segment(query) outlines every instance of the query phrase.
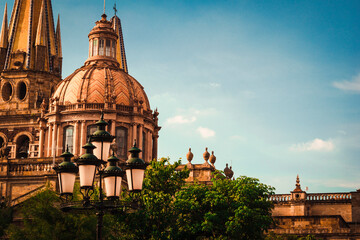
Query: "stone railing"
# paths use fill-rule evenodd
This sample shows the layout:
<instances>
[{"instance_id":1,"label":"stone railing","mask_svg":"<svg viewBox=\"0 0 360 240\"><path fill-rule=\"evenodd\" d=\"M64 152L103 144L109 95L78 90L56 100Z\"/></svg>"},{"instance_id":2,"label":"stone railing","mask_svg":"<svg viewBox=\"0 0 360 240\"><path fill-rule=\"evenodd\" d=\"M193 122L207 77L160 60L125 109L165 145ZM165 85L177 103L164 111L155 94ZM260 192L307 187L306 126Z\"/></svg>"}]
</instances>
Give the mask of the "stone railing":
<instances>
[{"instance_id":1,"label":"stone railing","mask_svg":"<svg viewBox=\"0 0 360 240\"><path fill-rule=\"evenodd\" d=\"M289 194L273 194L275 195L271 195L269 198L270 201L282 202L286 202L291 200L291 195Z\"/></svg>"},{"instance_id":2,"label":"stone railing","mask_svg":"<svg viewBox=\"0 0 360 240\"><path fill-rule=\"evenodd\" d=\"M338 200L351 200L351 193L311 193L313 194L308 194L306 195L306 199L310 201L321 201Z\"/></svg>"},{"instance_id":3,"label":"stone railing","mask_svg":"<svg viewBox=\"0 0 360 240\"><path fill-rule=\"evenodd\" d=\"M106 107L104 103L76 103L74 104L60 105L59 108L60 111L67 111L86 110L90 110L94 109L95 110L102 109L106 108L120 110L118 111L132 112L134 111L134 107L125 105L108 103L107 102ZM51 110L54 111L54 107L53 105ZM151 116L151 111L149 111L150 113Z\"/></svg>"},{"instance_id":4,"label":"stone railing","mask_svg":"<svg viewBox=\"0 0 360 240\"><path fill-rule=\"evenodd\" d=\"M351 200L351 193L308 193L310 194L306 194L306 200L309 201L346 201ZM287 202L292 200L291 198L291 194L273 194L275 195L271 195L269 198L270 201L279 202Z\"/></svg>"},{"instance_id":5,"label":"stone railing","mask_svg":"<svg viewBox=\"0 0 360 240\"><path fill-rule=\"evenodd\" d=\"M43 158L45 159L30 160L32 159L19 160L17 159L11 160L8 162L1 162L0 165L1 175L9 174L9 175L13 176L36 175L44 175L53 174L56 172L52 169L53 165L53 159L51 158ZM62 159L58 158L55 161L55 163L58 163L62 162Z\"/></svg>"},{"instance_id":6,"label":"stone railing","mask_svg":"<svg viewBox=\"0 0 360 240\"><path fill-rule=\"evenodd\" d=\"M271 229L269 230L277 234L292 234L301 235L320 234L335 234L333 233L343 234L350 233L350 228L332 229L323 228L323 229L319 228L309 229L297 229L291 228L293 229Z\"/></svg>"},{"instance_id":7,"label":"stone railing","mask_svg":"<svg viewBox=\"0 0 360 240\"><path fill-rule=\"evenodd\" d=\"M116 106L116 110L128 112L133 112L133 107L131 106L121 105L117 104Z\"/></svg>"}]
</instances>

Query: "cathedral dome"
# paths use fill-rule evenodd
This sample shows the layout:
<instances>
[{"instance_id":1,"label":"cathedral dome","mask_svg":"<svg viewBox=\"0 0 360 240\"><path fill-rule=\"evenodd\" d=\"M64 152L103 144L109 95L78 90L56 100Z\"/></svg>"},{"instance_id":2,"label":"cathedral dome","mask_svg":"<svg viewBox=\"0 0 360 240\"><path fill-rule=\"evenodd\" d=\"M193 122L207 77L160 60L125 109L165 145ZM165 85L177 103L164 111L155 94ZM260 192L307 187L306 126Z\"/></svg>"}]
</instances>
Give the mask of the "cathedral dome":
<instances>
[{"instance_id":1,"label":"cathedral dome","mask_svg":"<svg viewBox=\"0 0 360 240\"><path fill-rule=\"evenodd\" d=\"M107 61L88 61L84 66L76 70L75 72L59 83L59 84L52 98L58 101L59 105L66 105L80 103L111 103L119 105L132 106L140 104L144 110L150 110L150 105L146 94L142 85L134 78L120 69L115 63Z\"/></svg>"},{"instance_id":2,"label":"cathedral dome","mask_svg":"<svg viewBox=\"0 0 360 240\"><path fill-rule=\"evenodd\" d=\"M89 32L89 57L83 66L59 83L52 98L60 105L68 105L82 103L107 103L128 106L141 106L145 111L150 109L150 105L146 94L142 85L134 78L127 73L126 59L124 53L124 46L121 32L121 25L120 20L116 17L111 19L111 21L106 20L105 13L100 20L96 22L96 26Z\"/></svg>"}]
</instances>

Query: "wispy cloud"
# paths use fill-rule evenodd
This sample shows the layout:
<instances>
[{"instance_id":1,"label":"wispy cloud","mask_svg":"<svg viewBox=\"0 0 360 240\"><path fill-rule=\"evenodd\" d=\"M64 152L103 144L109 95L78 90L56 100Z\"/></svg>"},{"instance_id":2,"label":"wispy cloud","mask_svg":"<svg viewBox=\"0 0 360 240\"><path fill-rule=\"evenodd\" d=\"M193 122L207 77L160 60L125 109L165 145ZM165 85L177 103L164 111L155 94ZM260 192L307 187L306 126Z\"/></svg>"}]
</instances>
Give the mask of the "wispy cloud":
<instances>
[{"instance_id":1,"label":"wispy cloud","mask_svg":"<svg viewBox=\"0 0 360 240\"><path fill-rule=\"evenodd\" d=\"M213 82L212 81L209 85L211 86L209 87L216 88L217 88L221 86L221 84Z\"/></svg>"},{"instance_id":2,"label":"wispy cloud","mask_svg":"<svg viewBox=\"0 0 360 240\"><path fill-rule=\"evenodd\" d=\"M197 118L195 116L191 117L186 117L182 115L178 115L167 119L166 122L166 123L171 125L178 124L185 124L195 122Z\"/></svg>"},{"instance_id":3,"label":"wispy cloud","mask_svg":"<svg viewBox=\"0 0 360 240\"><path fill-rule=\"evenodd\" d=\"M360 74L358 74L358 75L354 77L349 81L350 80L346 80L339 82L334 82L333 85L335 87L342 90L356 92L356 93L360 93Z\"/></svg>"},{"instance_id":4,"label":"wispy cloud","mask_svg":"<svg viewBox=\"0 0 360 240\"><path fill-rule=\"evenodd\" d=\"M334 143L330 140L327 140L327 141L317 138L308 142L295 144L290 147L290 150L293 151L299 152L312 151L328 151L326 152L332 151L335 147Z\"/></svg>"},{"instance_id":5,"label":"wispy cloud","mask_svg":"<svg viewBox=\"0 0 360 240\"><path fill-rule=\"evenodd\" d=\"M202 127L198 127L196 131L200 134L202 138L209 138L215 136L215 131L208 128Z\"/></svg>"}]
</instances>

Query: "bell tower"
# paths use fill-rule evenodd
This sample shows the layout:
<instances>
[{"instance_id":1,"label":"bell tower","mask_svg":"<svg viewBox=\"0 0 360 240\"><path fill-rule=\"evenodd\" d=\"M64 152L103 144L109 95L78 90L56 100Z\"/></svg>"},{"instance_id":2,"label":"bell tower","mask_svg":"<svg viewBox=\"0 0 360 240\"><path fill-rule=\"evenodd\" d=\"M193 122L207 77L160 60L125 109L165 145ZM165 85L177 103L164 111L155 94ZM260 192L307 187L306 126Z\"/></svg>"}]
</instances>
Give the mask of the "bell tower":
<instances>
[{"instance_id":1,"label":"bell tower","mask_svg":"<svg viewBox=\"0 0 360 240\"><path fill-rule=\"evenodd\" d=\"M9 24L7 17L7 7L6 5L1 27L0 42L0 116L5 112L10 115L13 113L36 114L43 100L50 97L51 93L57 83L61 80L62 60L60 30L60 24L58 19L56 31L55 30L51 2L51 0L15 0L14 5Z\"/></svg>"},{"instance_id":2,"label":"bell tower","mask_svg":"<svg viewBox=\"0 0 360 240\"><path fill-rule=\"evenodd\" d=\"M14 0L14 4L10 18L8 22L7 4L5 9L1 24L0 35L0 141L11 149L9 158L29 158L38 156L38 137L40 128L37 120L47 109L48 101L58 82L61 82L62 61L60 27L60 22L58 17L57 26L55 29L51 0Z\"/></svg>"}]
</instances>

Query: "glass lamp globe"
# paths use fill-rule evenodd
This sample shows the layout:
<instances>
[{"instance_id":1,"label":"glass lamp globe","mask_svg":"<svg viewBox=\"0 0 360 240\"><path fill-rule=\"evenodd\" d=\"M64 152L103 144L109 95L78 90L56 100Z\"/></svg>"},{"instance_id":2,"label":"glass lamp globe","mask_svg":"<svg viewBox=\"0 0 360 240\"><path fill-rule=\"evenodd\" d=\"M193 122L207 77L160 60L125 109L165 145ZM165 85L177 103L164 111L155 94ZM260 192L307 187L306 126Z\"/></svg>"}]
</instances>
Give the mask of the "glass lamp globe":
<instances>
[{"instance_id":1,"label":"glass lamp globe","mask_svg":"<svg viewBox=\"0 0 360 240\"><path fill-rule=\"evenodd\" d=\"M73 153L72 155L68 150L67 146L67 150L59 156L64 158L64 161L54 168L58 176L60 195L72 195L73 193L74 185L76 178L76 176L79 170L77 166L72 162L71 161L71 157L73 157Z\"/></svg>"}]
</instances>

